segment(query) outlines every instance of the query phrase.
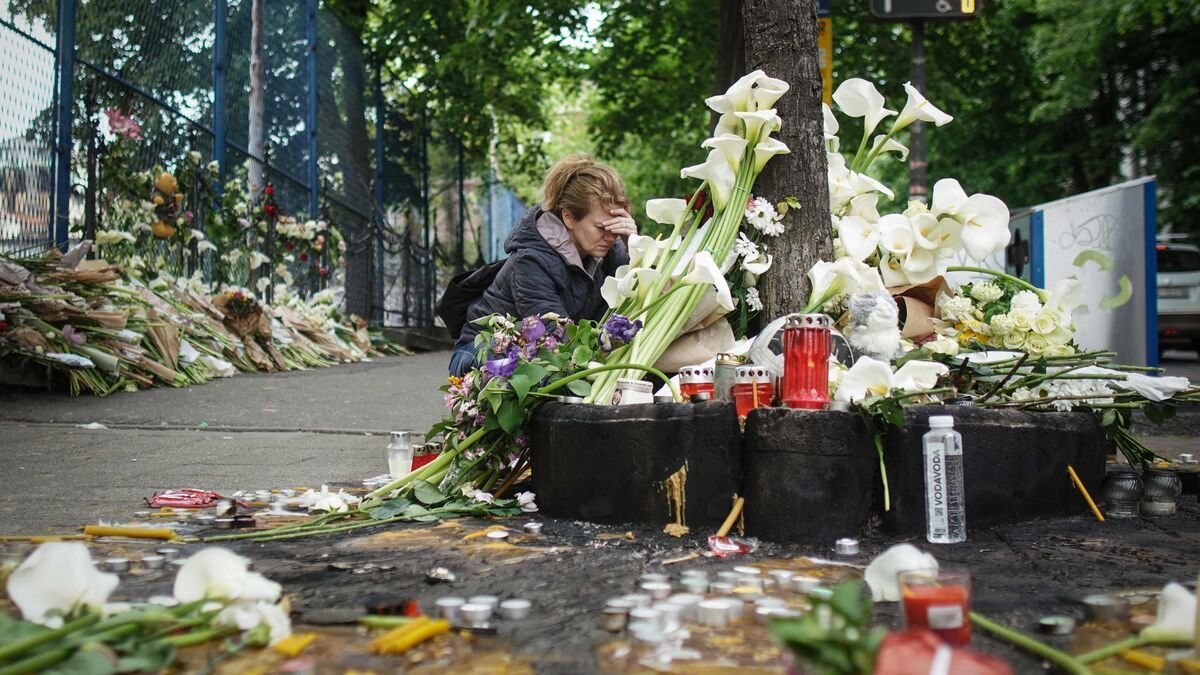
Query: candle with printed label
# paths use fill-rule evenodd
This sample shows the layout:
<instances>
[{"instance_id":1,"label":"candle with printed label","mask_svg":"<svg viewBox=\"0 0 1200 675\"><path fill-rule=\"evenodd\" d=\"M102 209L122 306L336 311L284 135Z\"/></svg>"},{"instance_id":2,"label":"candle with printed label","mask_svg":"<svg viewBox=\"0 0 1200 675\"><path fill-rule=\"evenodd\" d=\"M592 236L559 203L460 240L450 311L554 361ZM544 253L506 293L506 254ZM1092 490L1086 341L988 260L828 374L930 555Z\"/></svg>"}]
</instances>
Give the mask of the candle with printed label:
<instances>
[{"instance_id":1,"label":"candle with printed label","mask_svg":"<svg viewBox=\"0 0 1200 675\"><path fill-rule=\"evenodd\" d=\"M929 629L950 646L966 646L970 640L970 612L971 600L970 573L965 570L943 570L934 571L913 571L901 573L899 577L902 594L903 613L905 629Z\"/></svg>"}]
</instances>

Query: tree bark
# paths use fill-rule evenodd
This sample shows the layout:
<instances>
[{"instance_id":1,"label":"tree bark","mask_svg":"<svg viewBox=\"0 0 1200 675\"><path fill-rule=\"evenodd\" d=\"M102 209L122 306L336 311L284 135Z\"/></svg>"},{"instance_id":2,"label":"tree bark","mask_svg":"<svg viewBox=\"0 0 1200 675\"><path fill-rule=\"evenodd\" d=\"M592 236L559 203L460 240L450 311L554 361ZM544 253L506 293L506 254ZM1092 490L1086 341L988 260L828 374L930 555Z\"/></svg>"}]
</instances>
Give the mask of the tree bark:
<instances>
[{"instance_id":1,"label":"tree bark","mask_svg":"<svg viewBox=\"0 0 1200 675\"><path fill-rule=\"evenodd\" d=\"M264 154L265 132L264 92L265 86L265 21L264 0L252 0L251 15L251 34L249 68L248 125L248 136L247 145L250 156L248 183L249 198L252 203L259 203L264 184L263 167L259 160Z\"/></svg>"},{"instance_id":2,"label":"tree bark","mask_svg":"<svg viewBox=\"0 0 1200 675\"><path fill-rule=\"evenodd\" d=\"M742 0L720 0L719 9L717 56L717 72L714 80L713 95L723 94L733 83L745 73L745 52L743 36Z\"/></svg>"},{"instance_id":3,"label":"tree bark","mask_svg":"<svg viewBox=\"0 0 1200 675\"><path fill-rule=\"evenodd\" d=\"M777 203L791 196L799 201L800 209L790 209L784 217L785 233L769 244L775 261L760 285L764 322L800 309L806 304L810 288L807 273L818 260L831 260L832 234L830 221L826 153L824 145L821 105L822 81L818 58L817 0L743 0L743 30L746 70L762 69L770 76L788 81L792 89L776 103L783 127L775 135L791 149L791 153L773 158L756 181L755 193Z\"/></svg>"}]
</instances>

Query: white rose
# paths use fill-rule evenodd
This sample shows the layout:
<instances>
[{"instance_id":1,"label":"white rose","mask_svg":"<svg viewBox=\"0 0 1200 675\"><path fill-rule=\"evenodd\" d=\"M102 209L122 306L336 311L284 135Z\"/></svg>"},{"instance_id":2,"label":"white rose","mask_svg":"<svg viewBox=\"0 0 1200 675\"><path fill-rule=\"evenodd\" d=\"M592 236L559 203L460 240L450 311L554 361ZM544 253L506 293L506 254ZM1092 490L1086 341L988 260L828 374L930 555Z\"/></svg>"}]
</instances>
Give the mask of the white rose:
<instances>
[{"instance_id":1,"label":"white rose","mask_svg":"<svg viewBox=\"0 0 1200 675\"><path fill-rule=\"evenodd\" d=\"M1030 330L1034 319L1037 313L1025 307L1014 307L1007 315L1012 321L1015 329L1022 332Z\"/></svg>"},{"instance_id":2,"label":"white rose","mask_svg":"<svg viewBox=\"0 0 1200 675\"><path fill-rule=\"evenodd\" d=\"M1025 342L1025 332L1014 330L1004 335L1000 340L1004 348L1013 350L1022 349Z\"/></svg>"},{"instance_id":3,"label":"white rose","mask_svg":"<svg viewBox=\"0 0 1200 675\"><path fill-rule=\"evenodd\" d=\"M1045 309L1035 317L1032 323L1032 330L1039 335L1045 336L1050 334L1058 328L1059 316L1051 310Z\"/></svg>"},{"instance_id":4,"label":"white rose","mask_svg":"<svg viewBox=\"0 0 1200 675\"><path fill-rule=\"evenodd\" d=\"M1025 338L1024 345L1024 349L1031 354L1038 355L1045 353L1049 345L1044 336L1036 333L1029 333Z\"/></svg>"},{"instance_id":5,"label":"white rose","mask_svg":"<svg viewBox=\"0 0 1200 675\"><path fill-rule=\"evenodd\" d=\"M924 345L927 348L932 352L954 356L958 354L960 349L958 342L951 338L945 337L941 337Z\"/></svg>"},{"instance_id":6,"label":"white rose","mask_svg":"<svg viewBox=\"0 0 1200 675\"><path fill-rule=\"evenodd\" d=\"M1039 313L1042 307L1039 296L1031 291L1021 291L1014 295L1011 304L1012 309L1022 308L1033 314Z\"/></svg>"},{"instance_id":7,"label":"white rose","mask_svg":"<svg viewBox=\"0 0 1200 675\"><path fill-rule=\"evenodd\" d=\"M1002 297L1003 293L1001 289L994 284L989 283L981 283L973 285L971 292L971 297L980 302L985 304L996 301Z\"/></svg>"}]
</instances>

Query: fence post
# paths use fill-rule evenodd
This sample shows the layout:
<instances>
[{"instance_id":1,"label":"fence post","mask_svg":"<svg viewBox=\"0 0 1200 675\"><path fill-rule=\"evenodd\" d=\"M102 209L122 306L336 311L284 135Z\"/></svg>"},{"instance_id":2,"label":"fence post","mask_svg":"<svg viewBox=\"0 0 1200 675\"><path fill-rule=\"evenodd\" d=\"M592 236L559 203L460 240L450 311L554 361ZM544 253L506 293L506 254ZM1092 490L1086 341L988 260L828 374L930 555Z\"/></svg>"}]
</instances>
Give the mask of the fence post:
<instances>
[{"instance_id":1,"label":"fence post","mask_svg":"<svg viewBox=\"0 0 1200 675\"><path fill-rule=\"evenodd\" d=\"M218 198L222 195L224 179L226 172L226 99L227 9L227 0L214 0L214 33L213 86L214 90L213 119L214 141L213 158L217 162L219 179L216 183L215 188Z\"/></svg>"},{"instance_id":2,"label":"fence post","mask_svg":"<svg viewBox=\"0 0 1200 675\"><path fill-rule=\"evenodd\" d=\"M313 218L318 218L318 165L317 142L318 105L317 84L318 80L317 65L317 12L318 0L307 0L307 32L308 48L306 57L307 63L308 94L307 99L307 119L306 123L308 152L308 175L310 191L309 200L309 215Z\"/></svg>"},{"instance_id":3,"label":"fence post","mask_svg":"<svg viewBox=\"0 0 1200 675\"><path fill-rule=\"evenodd\" d=\"M386 317L384 282L384 233L387 222L384 207L384 113L381 60L376 54L374 59L375 71L375 148L375 181L374 190L377 230L375 264L375 272L373 276L377 281L374 296L375 306L373 313L380 325L384 324Z\"/></svg>"},{"instance_id":4,"label":"fence post","mask_svg":"<svg viewBox=\"0 0 1200 675\"><path fill-rule=\"evenodd\" d=\"M57 159L56 170L55 208L53 224L53 244L65 253L69 238L69 214L71 191L71 156L73 148L73 71L76 54L76 0L59 0L58 42L56 50L59 84L57 117L58 133L55 150Z\"/></svg>"}]
</instances>

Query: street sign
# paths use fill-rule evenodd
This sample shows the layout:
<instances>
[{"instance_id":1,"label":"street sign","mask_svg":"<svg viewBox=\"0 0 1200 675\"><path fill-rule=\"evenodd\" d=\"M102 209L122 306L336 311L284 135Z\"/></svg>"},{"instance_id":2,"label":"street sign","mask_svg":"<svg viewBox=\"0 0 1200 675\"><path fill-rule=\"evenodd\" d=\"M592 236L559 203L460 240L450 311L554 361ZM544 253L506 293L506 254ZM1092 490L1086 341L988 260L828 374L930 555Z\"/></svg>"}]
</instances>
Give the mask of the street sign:
<instances>
[{"instance_id":1,"label":"street sign","mask_svg":"<svg viewBox=\"0 0 1200 675\"><path fill-rule=\"evenodd\" d=\"M818 37L819 61L823 86L823 100L827 105L832 105L832 61L833 57L832 34L832 19L828 16L819 16L818 21L819 33Z\"/></svg>"},{"instance_id":2,"label":"street sign","mask_svg":"<svg viewBox=\"0 0 1200 675\"><path fill-rule=\"evenodd\" d=\"M869 8L871 14L876 18L895 21L924 20L961 20L975 18L980 0L871 0Z\"/></svg>"}]
</instances>

